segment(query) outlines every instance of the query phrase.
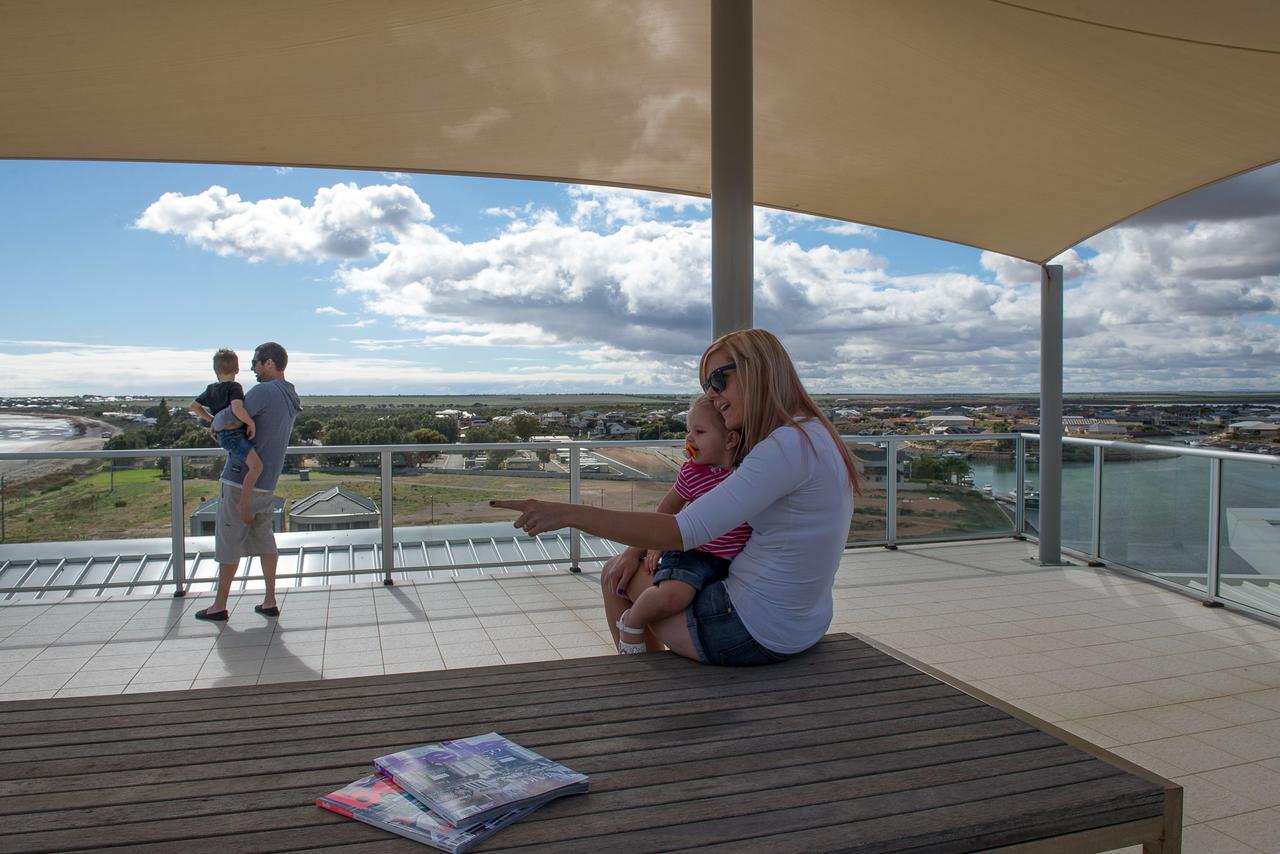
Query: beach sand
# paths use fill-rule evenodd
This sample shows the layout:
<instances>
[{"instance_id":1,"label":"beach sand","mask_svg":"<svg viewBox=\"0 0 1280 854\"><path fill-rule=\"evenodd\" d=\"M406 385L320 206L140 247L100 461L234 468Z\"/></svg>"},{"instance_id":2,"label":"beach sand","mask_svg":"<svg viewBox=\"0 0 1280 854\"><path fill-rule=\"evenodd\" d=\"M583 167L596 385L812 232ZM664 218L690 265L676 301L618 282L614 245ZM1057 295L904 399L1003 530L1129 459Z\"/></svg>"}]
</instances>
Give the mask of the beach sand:
<instances>
[{"instance_id":1,"label":"beach sand","mask_svg":"<svg viewBox=\"0 0 1280 854\"><path fill-rule=\"evenodd\" d=\"M104 421L77 416L30 413L21 413L35 417L55 418L70 422L76 427L77 435L24 448L22 452L39 452L101 450L109 437L121 432L120 428ZM0 472L8 483L14 484L48 476L86 462L84 460L68 459L48 459L44 460L0 460Z\"/></svg>"}]
</instances>

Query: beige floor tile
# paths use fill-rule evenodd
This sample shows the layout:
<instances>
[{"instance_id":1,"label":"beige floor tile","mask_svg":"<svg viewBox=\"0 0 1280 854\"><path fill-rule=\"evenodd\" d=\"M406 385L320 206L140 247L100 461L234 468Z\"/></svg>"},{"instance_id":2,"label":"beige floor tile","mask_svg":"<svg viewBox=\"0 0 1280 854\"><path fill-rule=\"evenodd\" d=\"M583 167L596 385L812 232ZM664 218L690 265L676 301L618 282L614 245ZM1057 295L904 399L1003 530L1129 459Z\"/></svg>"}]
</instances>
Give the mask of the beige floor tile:
<instances>
[{"instance_id":1,"label":"beige floor tile","mask_svg":"<svg viewBox=\"0 0 1280 854\"><path fill-rule=\"evenodd\" d=\"M114 695L122 693L127 686L127 683L98 684L92 685L74 686L69 683L53 695L58 698L67 697Z\"/></svg>"},{"instance_id":2,"label":"beige floor tile","mask_svg":"<svg viewBox=\"0 0 1280 854\"><path fill-rule=\"evenodd\" d=\"M1189 775L1176 778L1173 780L1184 787L1184 820L1188 823L1199 823L1258 810L1264 806L1245 796L1217 784L1201 776Z\"/></svg>"},{"instance_id":3,"label":"beige floor tile","mask_svg":"<svg viewBox=\"0 0 1280 854\"><path fill-rule=\"evenodd\" d=\"M323 675L325 679L335 679L353 677L384 675L385 671L381 664L345 667L325 668Z\"/></svg>"},{"instance_id":4,"label":"beige floor tile","mask_svg":"<svg viewBox=\"0 0 1280 854\"><path fill-rule=\"evenodd\" d=\"M313 679L320 678L323 668L323 657L318 656L299 659L279 660L268 659L263 663L260 673L261 677L275 677L285 674L297 675L298 679Z\"/></svg>"},{"instance_id":5,"label":"beige floor tile","mask_svg":"<svg viewBox=\"0 0 1280 854\"><path fill-rule=\"evenodd\" d=\"M1140 746L1143 751L1180 769L1174 776L1196 773L1205 773L1220 769L1242 765L1242 759L1198 740L1196 736L1185 735L1143 742Z\"/></svg>"},{"instance_id":6,"label":"beige floor tile","mask_svg":"<svg viewBox=\"0 0 1280 854\"><path fill-rule=\"evenodd\" d=\"M456 644L439 644L438 647L442 658L448 663L458 659L480 656L497 657L498 651L494 644L486 638L485 640Z\"/></svg>"},{"instance_id":7,"label":"beige floor tile","mask_svg":"<svg viewBox=\"0 0 1280 854\"><path fill-rule=\"evenodd\" d=\"M1184 828L1183 835L1183 851L1189 854L1268 854L1237 840L1208 825L1197 825Z\"/></svg>"},{"instance_id":8,"label":"beige floor tile","mask_svg":"<svg viewBox=\"0 0 1280 854\"><path fill-rule=\"evenodd\" d=\"M1280 757L1280 741L1272 735L1259 732L1250 725L1239 725L1231 727L1198 733L1196 738L1213 746L1231 753L1248 762L1260 761Z\"/></svg>"},{"instance_id":9,"label":"beige floor tile","mask_svg":"<svg viewBox=\"0 0 1280 854\"><path fill-rule=\"evenodd\" d=\"M1280 852L1280 809L1268 809L1209 822L1209 826L1260 851L1267 852Z\"/></svg>"},{"instance_id":10,"label":"beige floor tile","mask_svg":"<svg viewBox=\"0 0 1280 854\"><path fill-rule=\"evenodd\" d=\"M17 671L16 675L21 677L60 674L72 674L78 672L90 659L85 658L43 659L38 658L26 663Z\"/></svg>"},{"instance_id":11,"label":"beige floor tile","mask_svg":"<svg viewBox=\"0 0 1280 854\"><path fill-rule=\"evenodd\" d=\"M423 658L414 661L390 662L384 664L384 672L388 674L423 672L445 669L443 660L439 658Z\"/></svg>"},{"instance_id":12,"label":"beige floor tile","mask_svg":"<svg viewBox=\"0 0 1280 854\"><path fill-rule=\"evenodd\" d=\"M207 677L202 674L200 678L195 679L190 687L194 689L243 686L259 684L257 675L243 676L230 675Z\"/></svg>"},{"instance_id":13,"label":"beige floor tile","mask_svg":"<svg viewBox=\"0 0 1280 854\"><path fill-rule=\"evenodd\" d=\"M11 676L0 685L0 693L8 694L32 692L53 692L63 687L75 674L69 672L26 676L19 675Z\"/></svg>"},{"instance_id":14,"label":"beige floor tile","mask_svg":"<svg viewBox=\"0 0 1280 854\"><path fill-rule=\"evenodd\" d=\"M326 637L325 646L326 654L331 651L352 652L366 652L372 650L380 651L382 642L380 635L375 634L370 636L350 637L335 637L331 635Z\"/></svg>"},{"instance_id":15,"label":"beige floor tile","mask_svg":"<svg viewBox=\"0 0 1280 854\"><path fill-rule=\"evenodd\" d=\"M1250 763L1233 767L1202 772L1201 776L1216 784L1268 807L1280 806L1280 772L1271 769L1261 763Z\"/></svg>"},{"instance_id":16,"label":"beige floor tile","mask_svg":"<svg viewBox=\"0 0 1280 854\"><path fill-rule=\"evenodd\" d=\"M1135 714L1172 731L1173 734L1189 734L1221 729L1229 725L1220 718L1194 708L1187 704L1171 704L1163 706L1138 710Z\"/></svg>"},{"instance_id":17,"label":"beige floor tile","mask_svg":"<svg viewBox=\"0 0 1280 854\"><path fill-rule=\"evenodd\" d=\"M1160 724L1137 712L1128 711L1086 718L1080 722L1110 737L1123 744L1136 744L1157 739L1179 736L1179 731Z\"/></svg>"},{"instance_id":18,"label":"beige floor tile","mask_svg":"<svg viewBox=\"0 0 1280 854\"><path fill-rule=\"evenodd\" d=\"M184 691L190 689L193 679L175 680L161 682L132 682L121 692L125 694L162 692L169 691Z\"/></svg>"},{"instance_id":19,"label":"beige floor tile","mask_svg":"<svg viewBox=\"0 0 1280 854\"><path fill-rule=\"evenodd\" d=\"M1221 697L1189 702L1185 706L1203 712L1223 721L1228 725L1253 723L1271 720L1280 720L1280 712L1273 710L1233 697Z\"/></svg>"},{"instance_id":20,"label":"beige floor tile","mask_svg":"<svg viewBox=\"0 0 1280 854\"><path fill-rule=\"evenodd\" d=\"M188 683L193 680L200 666L153 666L149 665L139 670L130 684L162 682L176 682L185 679Z\"/></svg>"}]
</instances>

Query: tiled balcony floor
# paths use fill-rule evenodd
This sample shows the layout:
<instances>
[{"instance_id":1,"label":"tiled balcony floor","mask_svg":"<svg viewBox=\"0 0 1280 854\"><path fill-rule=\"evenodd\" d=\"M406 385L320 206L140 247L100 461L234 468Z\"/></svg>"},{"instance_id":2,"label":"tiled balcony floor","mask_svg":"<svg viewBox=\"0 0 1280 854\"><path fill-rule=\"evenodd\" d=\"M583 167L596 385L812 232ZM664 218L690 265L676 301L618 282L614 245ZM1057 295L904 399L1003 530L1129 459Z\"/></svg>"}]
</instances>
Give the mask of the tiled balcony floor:
<instances>
[{"instance_id":1,"label":"tiled balcony floor","mask_svg":"<svg viewBox=\"0 0 1280 854\"><path fill-rule=\"evenodd\" d=\"M850 631L880 641L1181 783L1186 790L1184 851L1201 852L1280 852L1280 630L1127 577L1079 566L1044 568L1027 563L1033 545L1005 540L847 552L837 581L835 631ZM233 600L232 619L223 625L198 623L189 614L208 604L208 597L0 606L0 700L179 689L474 666L612 652L598 602L596 574L556 574L428 583L387 588L378 585L286 591L278 621L253 614L254 595Z\"/></svg>"}]
</instances>

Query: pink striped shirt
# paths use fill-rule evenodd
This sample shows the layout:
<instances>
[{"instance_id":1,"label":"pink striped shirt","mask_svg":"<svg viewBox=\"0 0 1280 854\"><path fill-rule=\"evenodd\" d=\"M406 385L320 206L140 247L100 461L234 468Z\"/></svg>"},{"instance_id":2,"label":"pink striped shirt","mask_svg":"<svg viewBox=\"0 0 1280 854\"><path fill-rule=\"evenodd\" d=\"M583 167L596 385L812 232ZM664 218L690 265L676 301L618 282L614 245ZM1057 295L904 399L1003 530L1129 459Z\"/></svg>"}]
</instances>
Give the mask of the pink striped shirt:
<instances>
[{"instance_id":1,"label":"pink striped shirt","mask_svg":"<svg viewBox=\"0 0 1280 854\"><path fill-rule=\"evenodd\" d=\"M733 473L732 469L716 467L685 461L681 468L674 486L678 495L689 504L709 491ZM698 549L730 560L743 549L752 532L750 525L743 524L723 535L698 547Z\"/></svg>"}]
</instances>

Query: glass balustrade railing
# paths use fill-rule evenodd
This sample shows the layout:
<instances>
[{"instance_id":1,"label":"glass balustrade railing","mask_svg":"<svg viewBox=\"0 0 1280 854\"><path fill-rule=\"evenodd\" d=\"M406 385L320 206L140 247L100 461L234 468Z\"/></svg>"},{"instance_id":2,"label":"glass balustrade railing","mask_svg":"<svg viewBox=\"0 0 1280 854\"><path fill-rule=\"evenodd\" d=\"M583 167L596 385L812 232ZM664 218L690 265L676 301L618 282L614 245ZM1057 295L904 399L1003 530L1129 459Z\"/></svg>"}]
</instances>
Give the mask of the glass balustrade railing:
<instances>
[{"instance_id":1,"label":"glass balustrade railing","mask_svg":"<svg viewBox=\"0 0 1280 854\"><path fill-rule=\"evenodd\" d=\"M585 540L572 530L530 540L510 528L511 513L488 507L491 498L543 498L625 510L652 510L671 486L682 458L680 440L293 448L278 486L277 530L311 536L297 547L296 576L354 582L444 566L597 566L613 552L607 542ZM1265 614L1280 615L1280 466L1270 457L1205 449L1064 437L1063 450L1062 541L1065 548L1098 562L1141 572L1211 600L1217 599ZM211 552L222 455L217 449L0 454L6 460L68 459L73 467L50 479L7 484L0 496L0 593L12 600L36 583L78 596L185 589L196 565ZM1039 437L1018 434L845 436L863 471L863 490L850 523L849 546L888 545L1039 533ZM133 554L127 574L85 556L95 549L107 555L116 543ZM74 559L26 559L21 544L43 544Z\"/></svg>"},{"instance_id":2,"label":"glass balustrade railing","mask_svg":"<svg viewBox=\"0 0 1280 854\"><path fill-rule=\"evenodd\" d=\"M1218 596L1223 600L1269 614L1280 614L1280 465L1263 465L1235 460L1212 461L1221 491L1218 518L1219 545L1217 550Z\"/></svg>"}]
</instances>

